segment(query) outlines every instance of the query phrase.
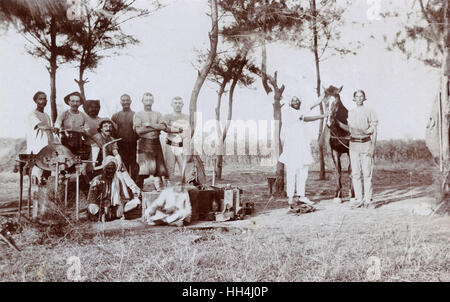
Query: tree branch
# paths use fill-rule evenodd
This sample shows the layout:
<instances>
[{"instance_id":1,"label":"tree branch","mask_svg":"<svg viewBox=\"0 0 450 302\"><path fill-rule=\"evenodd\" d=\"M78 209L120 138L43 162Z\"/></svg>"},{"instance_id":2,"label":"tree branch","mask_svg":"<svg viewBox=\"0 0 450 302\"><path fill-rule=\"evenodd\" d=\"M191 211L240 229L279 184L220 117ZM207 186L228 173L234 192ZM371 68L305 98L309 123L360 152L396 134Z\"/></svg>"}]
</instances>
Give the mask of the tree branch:
<instances>
[{"instance_id":1,"label":"tree branch","mask_svg":"<svg viewBox=\"0 0 450 302\"><path fill-rule=\"evenodd\" d=\"M430 25L430 29L432 34L436 41L438 50L443 54L444 53L443 50L442 46L440 44L441 39L440 39L435 27L435 24L432 22L431 21L425 8L423 4L423 0L419 0L420 5L422 13L425 19L428 23ZM445 0L443 1L447 1L449 0Z\"/></svg>"}]
</instances>

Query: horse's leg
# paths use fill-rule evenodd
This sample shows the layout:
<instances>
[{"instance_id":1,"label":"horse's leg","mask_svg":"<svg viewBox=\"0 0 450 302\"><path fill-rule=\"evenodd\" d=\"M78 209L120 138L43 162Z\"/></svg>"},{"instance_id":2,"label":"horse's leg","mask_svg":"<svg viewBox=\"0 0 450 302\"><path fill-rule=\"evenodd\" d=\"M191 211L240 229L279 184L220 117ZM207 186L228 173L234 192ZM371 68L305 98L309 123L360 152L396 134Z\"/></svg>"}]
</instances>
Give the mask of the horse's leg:
<instances>
[{"instance_id":1,"label":"horse's leg","mask_svg":"<svg viewBox=\"0 0 450 302\"><path fill-rule=\"evenodd\" d=\"M338 152L334 150L332 150L331 153L333 161L335 168L335 172L336 184L337 186L335 196L332 202L339 203L341 202L340 193L340 167L339 163L340 161Z\"/></svg>"},{"instance_id":2,"label":"horse's leg","mask_svg":"<svg viewBox=\"0 0 450 302\"><path fill-rule=\"evenodd\" d=\"M337 187L335 202L338 203L342 203L342 174L341 155L343 155L339 152L336 152L337 160L337 181L338 189Z\"/></svg>"},{"instance_id":3,"label":"horse's leg","mask_svg":"<svg viewBox=\"0 0 450 302\"><path fill-rule=\"evenodd\" d=\"M339 184L338 190L339 188L338 197L341 198L342 198L342 173L341 156L343 154L339 153L337 154L338 158L338 177L339 175L338 182L338 186Z\"/></svg>"},{"instance_id":4,"label":"horse's leg","mask_svg":"<svg viewBox=\"0 0 450 302\"><path fill-rule=\"evenodd\" d=\"M352 176L352 170L350 157L350 153L347 153L349 161L348 162L348 170L350 182L349 198L351 202L355 197L355 194L353 185Z\"/></svg>"}]
</instances>

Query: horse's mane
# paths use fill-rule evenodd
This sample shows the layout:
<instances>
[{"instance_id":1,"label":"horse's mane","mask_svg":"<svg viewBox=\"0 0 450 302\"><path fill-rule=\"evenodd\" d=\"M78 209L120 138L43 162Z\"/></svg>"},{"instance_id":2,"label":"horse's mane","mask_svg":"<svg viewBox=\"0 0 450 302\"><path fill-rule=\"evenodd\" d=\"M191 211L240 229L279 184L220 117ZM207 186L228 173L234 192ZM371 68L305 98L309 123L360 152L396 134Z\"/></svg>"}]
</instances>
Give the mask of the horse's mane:
<instances>
[{"instance_id":1,"label":"horse's mane","mask_svg":"<svg viewBox=\"0 0 450 302\"><path fill-rule=\"evenodd\" d=\"M344 106L340 98L340 96L338 93L336 96L338 109L337 110L335 115L334 118L345 124L347 124L348 112L347 108Z\"/></svg>"}]
</instances>

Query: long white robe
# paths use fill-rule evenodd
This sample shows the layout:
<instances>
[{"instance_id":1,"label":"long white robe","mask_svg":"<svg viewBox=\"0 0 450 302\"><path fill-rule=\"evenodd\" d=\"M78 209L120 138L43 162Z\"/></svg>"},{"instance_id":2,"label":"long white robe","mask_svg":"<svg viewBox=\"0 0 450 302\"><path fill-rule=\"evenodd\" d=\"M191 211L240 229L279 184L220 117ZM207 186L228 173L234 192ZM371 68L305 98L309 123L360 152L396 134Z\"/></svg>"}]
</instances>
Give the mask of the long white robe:
<instances>
[{"instance_id":1,"label":"long white robe","mask_svg":"<svg viewBox=\"0 0 450 302\"><path fill-rule=\"evenodd\" d=\"M310 140L307 123L298 119L303 115L308 115L308 112L303 110L296 110L289 106L282 113L282 126L280 136L283 143L283 150L280 156L279 161L283 163L291 169L303 168L306 165L311 165L314 161L311 150Z\"/></svg>"},{"instance_id":2,"label":"long white robe","mask_svg":"<svg viewBox=\"0 0 450 302\"><path fill-rule=\"evenodd\" d=\"M39 125L49 127L51 126L51 121L49 116L45 112L41 112L34 110L27 116L27 124L26 142L27 144L26 153L31 154L29 153L33 152L33 154L38 154L40 150L46 146L53 141L53 136L50 130L42 130L36 127Z\"/></svg>"}]
</instances>

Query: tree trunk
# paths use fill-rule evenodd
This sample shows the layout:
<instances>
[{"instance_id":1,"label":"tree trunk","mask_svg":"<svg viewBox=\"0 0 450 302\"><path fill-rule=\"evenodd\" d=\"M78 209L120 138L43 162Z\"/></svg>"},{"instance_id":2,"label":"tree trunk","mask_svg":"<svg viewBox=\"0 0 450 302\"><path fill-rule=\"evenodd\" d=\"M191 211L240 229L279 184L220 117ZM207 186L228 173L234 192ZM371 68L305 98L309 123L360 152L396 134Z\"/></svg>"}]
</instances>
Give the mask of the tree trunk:
<instances>
[{"instance_id":1,"label":"tree trunk","mask_svg":"<svg viewBox=\"0 0 450 302\"><path fill-rule=\"evenodd\" d=\"M313 24L313 50L315 59L316 75L317 80L316 89L317 95L320 99L321 84L320 65L320 61L318 53L318 38L317 23L317 19L316 0L310 0L311 11L313 18L312 20ZM319 143L319 153L320 169L319 180L325 180L326 178L325 166L324 157L324 145L322 144L320 139L323 131L324 120L320 118L319 133L318 137ZM323 104L320 104L320 113L324 114Z\"/></svg>"},{"instance_id":2,"label":"tree trunk","mask_svg":"<svg viewBox=\"0 0 450 302\"><path fill-rule=\"evenodd\" d=\"M221 141L220 143L222 148L222 152L217 158L217 166L216 175L217 179L222 179L223 157L224 153L223 150L228 131L231 122L232 116L232 111L233 97L235 88L238 81L238 79L234 78L230 88L229 94L228 111L228 113L226 123L224 130L222 134Z\"/></svg>"},{"instance_id":3,"label":"tree trunk","mask_svg":"<svg viewBox=\"0 0 450 302\"><path fill-rule=\"evenodd\" d=\"M56 81L57 59L57 53L56 36L55 19L53 16L51 20L50 32L51 54L49 63L51 64L48 69L50 76L50 99L51 115L52 123L54 124L57 118L56 93Z\"/></svg>"},{"instance_id":4,"label":"tree trunk","mask_svg":"<svg viewBox=\"0 0 450 302\"><path fill-rule=\"evenodd\" d=\"M216 56L218 40L218 19L217 0L211 0L210 5L212 26L211 31L209 34L210 44L210 49L208 57L202 69L199 73L197 78L191 95L189 109L190 115L191 137L193 136L195 129L195 123L196 119L195 116L197 109L197 100L202 86L208 74Z\"/></svg>"},{"instance_id":5,"label":"tree trunk","mask_svg":"<svg viewBox=\"0 0 450 302\"><path fill-rule=\"evenodd\" d=\"M276 172L275 191L275 195L285 195L285 191L284 189L285 183L285 179L284 177L285 173L284 164L280 162L277 162ZM279 91L278 87L274 87L275 92L274 96L273 113L274 120L279 122L280 127L278 128L281 130L282 125L281 104L281 100L283 91ZM276 135L275 139L279 141L279 154L281 154L282 150L280 136L280 131Z\"/></svg>"},{"instance_id":6,"label":"tree trunk","mask_svg":"<svg viewBox=\"0 0 450 302\"><path fill-rule=\"evenodd\" d=\"M265 37L263 37L262 42L262 54L261 75L263 86L267 94L274 91L274 95L273 112L274 121L279 123L279 131L275 133L274 141L278 143L279 149L279 154L282 154L282 149L280 135L282 125L281 104L282 95L284 91L285 86L278 87L277 80L277 72L275 72L273 77L268 75L267 74L267 58L265 41ZM284 164L280 162L277 162L276 174L275 189L275 194L279 196L281 195L285 195L284 185L285 181L284 176ZM270 88L269 83L274 89Z\"/></svg>"},{"instance_id":7,"label":"tree trunk","mask_svg":"<svg viewBox=\"0 0 450 302\"><path fill-rule=\"evenodd\" d=\"M225 78L221 85L219 90L218 95L217 105L215 109L216 117L216 126L218 145L217 147L216 164L214 168L215 170L215 176L217 180L221 180L222 178L222 172L223 158L224 148L222 138L223 133L222 132L220 122L220 112L222 95L223 95L227 81L226 82Z\"/></svg>"},{"instance_id":8,"label":"tree trunk","mask_svg":"<svg viewBox=\"0 0 450 302\"><path fill-rule=\"evenodd\" d=\"M444 34L443 38L444 40L444 52L442 68L441 103L442 101L442 156L444 171L444 181L443 185L445 193L448 193L449 189L450 153L449 140L450 140L449 133L449 117L450 109L449 91L450 63L450 6L448 1L444 1L444 17L445 21Z\"/></svg>"}]
</instances>

